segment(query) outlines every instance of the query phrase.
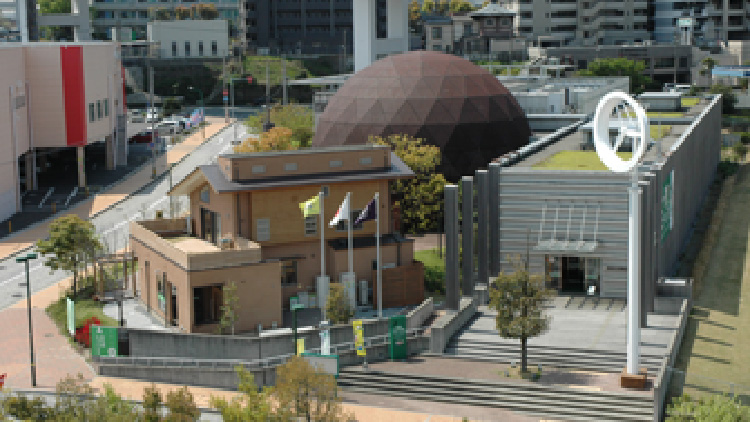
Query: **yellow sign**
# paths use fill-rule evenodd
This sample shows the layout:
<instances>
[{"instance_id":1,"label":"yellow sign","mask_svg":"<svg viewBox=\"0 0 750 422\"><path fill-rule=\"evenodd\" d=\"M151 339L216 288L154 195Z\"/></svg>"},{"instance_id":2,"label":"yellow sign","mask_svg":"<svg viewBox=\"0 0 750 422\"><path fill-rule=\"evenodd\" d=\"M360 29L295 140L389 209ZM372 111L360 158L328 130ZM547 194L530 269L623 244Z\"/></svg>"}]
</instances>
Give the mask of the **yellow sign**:
<instances>
[{"instance_id":1,"label":"yellow sign","mask_svg":"<svg viewBox=\"0 0 750 422\"><path fill-rule=\"evenodd\" d=\"M363 325L361 320L353 320L354 340L355 348L358 356L366 356Z\"/></svg>"},{"instance_id":2,"label":"yellow sign","mask_svg":"<svg viewBox=\"0 0 750 422\"><path fill-rule=\"evenodd\" d=\"M296 347L297 355L300 355L304 353L305 352L304 339L305 338L298 338L297 341Z\"/></svg>"}]
</instances>

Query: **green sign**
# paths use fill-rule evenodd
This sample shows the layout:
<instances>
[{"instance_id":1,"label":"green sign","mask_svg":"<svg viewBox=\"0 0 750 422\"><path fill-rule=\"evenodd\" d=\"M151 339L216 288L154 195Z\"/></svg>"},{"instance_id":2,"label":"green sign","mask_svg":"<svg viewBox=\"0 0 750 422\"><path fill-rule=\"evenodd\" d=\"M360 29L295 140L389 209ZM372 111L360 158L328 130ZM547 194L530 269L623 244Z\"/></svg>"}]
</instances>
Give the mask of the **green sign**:
<instances>
[{"instance_id":1,"label":"green sign","mask_svg":"<svg viewBox=\"0 0 750 422\"><path fill-rule=\"evenodd\" d=\"M403 314L389 318L389 325L390 341L389 348L389 352L391 360L397 360L406 359L408 354L407 341L406 318Z\"/></svg>"},{"instance_id":2,"label":"green sign","mask_svg":"<svg viewBox=\"0 0 750 422\"><path fill-rule=\"evenodd\" d=\"M673 184L674 176L674 171L671 171L667 176L664 181L661 188L661 238L662 242L666 240L673 227L674 188Z\"/></svg>"},{"instance_id":3,"label":"green sign","mask_svg":"<svg viewBox=\"0 0 750 422\"><path fill-rule=\"evenodd\" d=\"M117 327L109 327L93 326L90 327L91 343L91 350L92 356L101 356L114 357L118 356L118 342Z\"/></svg>"},{"instance_id":4,"label":"green sign","mask_svg":"<svg viewBox=\"0 0 750 422\"><path fill-rule=\"evenodd\" d=\"M75 312L74 301L67 297L66 303L67 321L67 328L70 335L74 337L76 328L75 323Z\"/></svg>"}]
</instances>

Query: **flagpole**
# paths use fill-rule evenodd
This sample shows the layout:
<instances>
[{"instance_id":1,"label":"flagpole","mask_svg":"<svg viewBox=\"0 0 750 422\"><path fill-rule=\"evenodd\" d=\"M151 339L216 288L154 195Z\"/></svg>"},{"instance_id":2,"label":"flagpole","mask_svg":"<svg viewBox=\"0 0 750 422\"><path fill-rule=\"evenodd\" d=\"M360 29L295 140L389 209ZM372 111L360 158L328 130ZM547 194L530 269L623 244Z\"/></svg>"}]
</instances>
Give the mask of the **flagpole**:
<instances>
[{"instance_id":1,"label":"flagpole","mask_svg":"<svg viewBox=\"0 0 750 422\"><path fill-rule=\"evenodd\" d=\"M325 237L324 230L325 232L324 211L324 197L322 189L319 194L319 208L320 230L320 245L321 267L321 277L324 277L326 274L325 259Z\"/></svg>"},{"instance_id":2,"label":"flagpole","mask_svg":"<svg viewBox=\"0 0 750 422\"><path fill-rule=\"evenodd\" d=\"M376 271L377 283L378 311L378 318L382 318L382 282L381 267L382 269L381 261L380 238L380 221L379 192L375 192L375 197L376 219L376 263L377 267Z\"/></svg>"}]
</instances>

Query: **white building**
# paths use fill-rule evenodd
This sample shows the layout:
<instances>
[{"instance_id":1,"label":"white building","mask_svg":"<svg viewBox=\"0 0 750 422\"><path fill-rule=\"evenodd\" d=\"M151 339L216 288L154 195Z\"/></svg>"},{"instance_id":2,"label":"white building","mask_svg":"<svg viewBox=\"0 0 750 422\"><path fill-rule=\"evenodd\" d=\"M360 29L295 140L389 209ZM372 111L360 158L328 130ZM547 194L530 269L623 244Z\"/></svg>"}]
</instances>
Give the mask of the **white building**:
<instances>
[{"instance_id":1,"label":"white building","mask_svg":"<svg viewBox=\"0 0 750 422\"><path fill-rule=\"evenodd\" d=\"M186 20L164 21L155 21L147 23L147 33L148 41L158 43L159 58L195 58L222 57L229 54L229 32L228 21L221 19L214 20Z\"/></svg>"}]
</instances>

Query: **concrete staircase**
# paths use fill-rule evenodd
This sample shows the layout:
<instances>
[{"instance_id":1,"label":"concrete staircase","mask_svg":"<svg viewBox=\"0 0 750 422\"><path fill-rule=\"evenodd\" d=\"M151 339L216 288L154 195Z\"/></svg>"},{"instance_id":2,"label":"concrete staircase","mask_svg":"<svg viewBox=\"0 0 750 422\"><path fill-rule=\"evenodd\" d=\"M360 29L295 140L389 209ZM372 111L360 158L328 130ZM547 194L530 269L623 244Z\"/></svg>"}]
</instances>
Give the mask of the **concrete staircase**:
<instances>
[{"instance_id":1,"label":"concrete staircase","mask_svg":"<svg viewBox=\"0 0 750 422\"><path fill-rule=\"evenodd\" d=\"M409 399L476 406L501 408L556 420L595 421L653 421L654 402L651 395L603 392L544 385L533 383L494 381L372 371L364 372L360 369L348 368L341 371L337 380L340 387L346 390L362 393L394 396Z\"/></svg>"},{"instance_id":2,"label":"concrete staircase","mask_svg":"<svg viewBox=\"0 0 750 422\"><path fill-rule=\"evenodd\" d=\"M550 346L528 345L528 362L530 366L540 365L562 368L572 368L604 372L621 372L626 365L626 354L609 350L593 349L569 348ZM520 362L520 344L464 339L459 340L455 338L450 341L445 350L443 357L505 363ZM658 370L662 356L650 354L641 354L641 367L647 368L650 374L655 374Z\"/></svg>"}]
</instances>

